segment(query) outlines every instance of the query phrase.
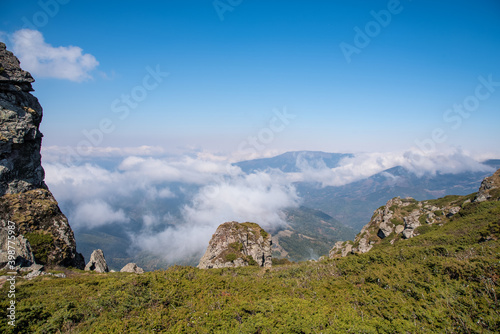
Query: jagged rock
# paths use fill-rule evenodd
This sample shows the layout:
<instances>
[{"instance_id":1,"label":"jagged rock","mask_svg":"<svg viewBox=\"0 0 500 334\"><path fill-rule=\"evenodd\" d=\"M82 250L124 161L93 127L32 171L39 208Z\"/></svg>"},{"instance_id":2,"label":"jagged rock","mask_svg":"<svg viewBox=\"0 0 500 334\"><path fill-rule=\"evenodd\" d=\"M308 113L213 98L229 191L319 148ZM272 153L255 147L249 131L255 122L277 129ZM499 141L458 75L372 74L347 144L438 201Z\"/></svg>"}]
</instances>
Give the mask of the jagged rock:
<instances>
[{"instance_id":1,"label":"jagged rock","mask_svg":"<svg viewBox=\"0 0 500 334\"><path fill-rule=\"evenodd\" d=\"M405 223L404 229L402 233L403 233L403 238L408 239L414 236L415 229L421 225L419 220L420 214L421 216L421 211L417 209L417 210L412 211L409 215L403 218Z\"/></svg>"},{"instance_id":2,"label":"jagged rock","mask_svg":"<svg viewBox=\"0 0 500 334\"><path fill-rule=\"evenodd\" d=\"M492 199L496 200L500 200L500 168L491 176L484 179L481 184L478 192L476 196L472 202L481 202Z\"/></svg>"},{"instance_id":3,"label":"jagged rock","mask_svg":"<svg viewBox=\"0 0 500 334\"><path fill-rule=\"evenodd\" d=\"M144 270L136 265L135 263L129 263L123 267L120 271L121 272L136 273L140 274L144 273Z\"/></svg>"},{"instance_id":4,"label":"jagged rock","mask_svg":"<svg viewBox=\"0 0 500 334\"><path fill-rule=\"evenodd\" d=\"M0 194L0 228L4 229L5 224L9 221L13 221L16 226L16 237L24 236L28 239L46 240L46 243L32 243L32 250L36 261L48 265L72 266L83 270L85 264L82 255L76 252L76 247L73 233L66 218L60 210L57 203L45 184L40 152L42 137L39 127L42 119L42 108L36 98L29 93L33 90L31 84L34 80L28 72L22 70L18 59L10 52L6 50L5 44L0 42ZM3 241L0 248L4 248Z\"/></svg>"},{"instance_id":5,"label":"jagged rock","mask_svg":"<svg viewBox=\"0 0 500 334\"><path fill-rule=\"evenodd\" d=\"M85 271L95 271L100 273L109 272L109 269L107 264L102 250L101 249L97 249L92 252L91 256L89 261L85 267Z\"/></svg>"},{"instance_id":6,"label":"jagged rock","mask_svg":"<svg viewBox=\"0 0 500 334\"><path fill-rule=\"evenodd\" d=\"M2 220L0 223L0 267L3 267L9 264L9 268L14 269L13 267L29 267L36 262L35 261L29 241L21 235L16 236L15 229L10 230L8 227L8 222ZM13 257L9 258L9 249ZM10 244L9 241L9 236L14 236L14 239L10 238ZM9 235L9 230L13 232ZM8 262L12 260L13 262Z\"/></svg>"},{"instance_id":7,"label":"jagged rock","mask_svg":"<svg viewBox=\"0 0 500 334\"><path fill-rule=\"evenodd\" d=\"M272 263L271 248L272 243L270 234L263 230L258 224L252 223L247 223L227 222L219 226L213 236L205 253L201 259L198 268L204 269L230 267L237 267L250 265L254 264L263 267L271 267Z\"/></svg>"},{"instance_id":8,"label":"jagged rock","mask_svg":"<svg viewBox=\"0 0 500 334\"><path fill-rule=\"evenodd\" d=\"M31 83L35 81L32 77L31 74L21 69L19 60L10 52L6 50L6 46L4 43L0 42L0 90L5 90L10 89L12 85L19 86L19 89L26 91L32 91Z\"/></svg>"},{"instance_id":9,"label":"jagged rock","mask_svg":"<svg viewBox=\"0 0 500 334\"><path fill-rule=\"evenodd\" d=\"M0 120L1 124L0 131L0 195L18 193L37 188L46 188L44 181L44 173L41 163L40 146L41 148L42 135L39 130L39 126L42 119L42 108L36 98L29 93L32 89L31 85L34 81L30 74L20 68L19 60L10 52L6 50L5 44L0 43L0 69L4 69L0 73Z\"/></svg>"}]
</instances>

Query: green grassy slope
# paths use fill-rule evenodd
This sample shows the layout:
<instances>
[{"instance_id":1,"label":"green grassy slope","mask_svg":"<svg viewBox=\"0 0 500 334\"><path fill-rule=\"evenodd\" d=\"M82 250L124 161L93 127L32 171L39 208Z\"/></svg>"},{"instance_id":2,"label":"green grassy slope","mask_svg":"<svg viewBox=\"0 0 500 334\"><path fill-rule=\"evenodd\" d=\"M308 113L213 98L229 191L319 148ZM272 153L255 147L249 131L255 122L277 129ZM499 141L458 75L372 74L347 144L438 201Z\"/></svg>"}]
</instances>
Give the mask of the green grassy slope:
<instances>
[{"instance_id":1,"label":"green grassy slope","mask_svg":"<svg viewBox=\"0 0 500 334\"><path fill-rule=\"evenodd\" d=\"M0 332L9 333L238 333L498 333L500 326L500 242L500 201L468 204L462 211L441 227L435 226L422 231L420 236L391 245L383 242L367 253L319 262L308 262L264 269L252 267L232 269L201 270L191 267L172 267L165 271L148 272L142 275L117 273L105 274L93 274L76 271L74 276L65 279L41 278L31 281L18 280L16 298L17 325L13 329L8 325L5 314L8 305L7 286L2 287L0 305Z\"/></svg>"}]
</instances>

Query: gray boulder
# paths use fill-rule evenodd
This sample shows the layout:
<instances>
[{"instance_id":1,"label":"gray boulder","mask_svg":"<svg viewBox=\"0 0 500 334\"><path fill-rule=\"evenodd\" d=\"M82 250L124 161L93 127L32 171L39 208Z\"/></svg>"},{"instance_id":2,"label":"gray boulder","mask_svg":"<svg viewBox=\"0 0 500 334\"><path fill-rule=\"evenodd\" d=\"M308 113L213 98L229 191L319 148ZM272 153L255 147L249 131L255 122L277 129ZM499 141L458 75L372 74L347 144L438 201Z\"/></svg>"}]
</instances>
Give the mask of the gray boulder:
<instances>
[{"instance_id":1,"label":"gray boulder","mask_svg":"<svg viewBox=\"0 0 500 334\"><path fill-rule=\"evenodd\" d=\"M85 271L95 271L101 273L109 272L109 269L107 264L102 250L100 249L96 249L98 250L94 250L91 256L89 261L85 267Z\"/></svg>"}]
</instances>

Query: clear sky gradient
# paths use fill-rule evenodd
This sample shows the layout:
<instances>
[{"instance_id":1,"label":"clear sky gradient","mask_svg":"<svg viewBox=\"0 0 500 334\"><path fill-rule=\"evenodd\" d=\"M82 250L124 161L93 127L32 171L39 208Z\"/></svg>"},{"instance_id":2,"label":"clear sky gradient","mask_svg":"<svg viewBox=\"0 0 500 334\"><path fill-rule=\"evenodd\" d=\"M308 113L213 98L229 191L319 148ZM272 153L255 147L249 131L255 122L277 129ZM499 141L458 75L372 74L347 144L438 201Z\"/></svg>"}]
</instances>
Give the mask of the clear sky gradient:
<instances>
[{"instance_id":1,"label":"clear sky gradient","mask_svg":"<svg viewBox=\"0 0 500 334\"><path fill-rule=\"evenodd\" d=\"M112 121L113 130L104 134L99 146L127 146L156 145L172 151L194 149L228 153L234 152L251 136L263 135L265 150L321 150L333 152L387 151L408 149L418 142L432 140L438 149L449 146L500 156L500 2L493 0L475 1L283 1L246 0L194 1L107 1L51 0L31 1L3 0L0 5L0 38L13 51L15 31L26 28L39 30L46 43L54 48L76 46L85 54L92 55L99 64L87 72L88 78L77 80L62 79L30 69L36 80L35 93L44 108L44 145L75 146L85 138L81 131L96 129L103 118ZM148 73L147 67L169 73L121 120L113 102L140 90ZM285 109L296 117L282 127L272 123L275 109ZM465 104L471 111L466 113L446 112L453 104ZM354 52L346 56L342 46L349 45ZM53 59L37 59L42 65ZM272 128L272 138L263 130ZM151 87L154 81L145 81Z\"/></svg>"}]
</instances>

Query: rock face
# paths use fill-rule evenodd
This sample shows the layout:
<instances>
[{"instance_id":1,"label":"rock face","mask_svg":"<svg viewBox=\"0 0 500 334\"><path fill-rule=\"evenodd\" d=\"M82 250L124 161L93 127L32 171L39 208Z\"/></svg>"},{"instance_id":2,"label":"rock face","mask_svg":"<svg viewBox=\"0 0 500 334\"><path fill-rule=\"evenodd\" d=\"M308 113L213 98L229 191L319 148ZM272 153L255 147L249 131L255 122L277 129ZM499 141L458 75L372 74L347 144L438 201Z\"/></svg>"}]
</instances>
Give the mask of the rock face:
<instances>
[{"instance_id":1,"label":"rock face","mask_svg":"<svg viewBox=\"0 0 500 334\"><path fill-rule=\"evenodd\" d=\"M353 253L366 253L383 240L388 239L391 244L400 240L407 239L419 235L419 228L435 224L440 225L444 224L461 211L462 207L470 204L473 195L467 196L447 196L440 199L424 201L419 202L412 198L401 199L399 196L390 200L385 205L375 211L369 223L363 227L363 228L353 241L337 242L331 250L329 254L330 258L344 257ZM489 200L500 200L500 169L490 177L484 179L477 195L475 195L474 202L479 202Z\"/></svg>"},{"instance_id":2,"label":"rock face","mask_svg":"<svg viewBox=\"0 0 500 334\"><path fill-rule=\"evenodd\" d=\"M42 108L36 98L29 93L32 89L31 84L34 80L29 73L22 70L18 60L11 52L7 51L4 44L0 42L0 120L1 124L0 131L0 195L18 193L37 188L46 188L44 181L44 173L41 163L41 157L40 152L42 136L39 127L42 117Z\"/></svg>"},{"instance_id":3,"label":"rock face","mask_svg":"<svg viewBox=\"0 0 500 334\"><path fill-rule=\"evenodd\" d=\"M95 271L100 273L109 272L109 269L107 264L102 250L101 249L97 249L92 252L91 256L89 261L85 267L85 271Z\"/></svg>"},{"instance_id":4,"label":"rock face","mask_svg":"<svg viewBox=\"0 0 500 334\"><path fill-rule=\"evenodd\" d=\"M40 152L42 137L39 127L42 117L42 108L36 98L30 94L34 80L29 73L22 70L18 59L10 52L6 50L5 44L0 43L0 197L0 220L5 227L9 220L15 224L16 237L24 236L30 242L36 262L40 264L70 266L83 269L84 262L82 255L76 252L76 246L73 233L66 218L60 210L56 201L45 184ZM2 242L0 249L5 247Z\"/></svg>"},{"instance_id":5,"label":"rock face","mask_svg":"<svg viewBox=\"0 0 500 334\"><path fill-rule=\"evenodd\" d=\"M263 230L258 224L252 223L246 223L228 222L219 226L213 236L205 253L201 259L198 268L204 269L230 267L237 267L251 265L255 265L263 267L271 267L272 263L271 247L272 243L270 234Z\"/></svg>"},{"instance_id":6,"label":"rock face","mask_svg":"<svg viewBox=\"0 0 500 334\"><path fill-rule=\"evenodd\" d=\"M129 263L123 267L120 271L121 272L136 273L140 274L144 273L144 270L136 265L135 263Z\"/></svg>"}]
</instances>

